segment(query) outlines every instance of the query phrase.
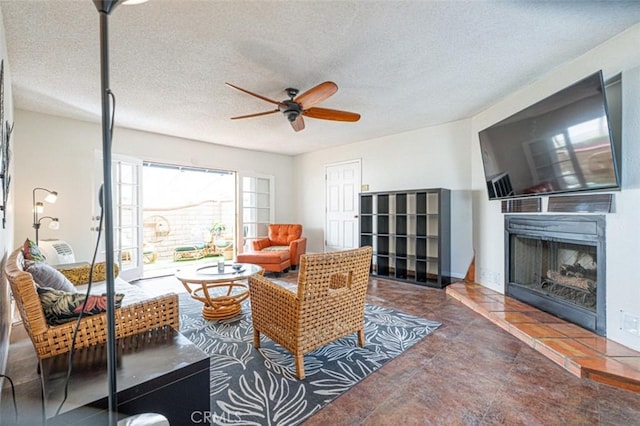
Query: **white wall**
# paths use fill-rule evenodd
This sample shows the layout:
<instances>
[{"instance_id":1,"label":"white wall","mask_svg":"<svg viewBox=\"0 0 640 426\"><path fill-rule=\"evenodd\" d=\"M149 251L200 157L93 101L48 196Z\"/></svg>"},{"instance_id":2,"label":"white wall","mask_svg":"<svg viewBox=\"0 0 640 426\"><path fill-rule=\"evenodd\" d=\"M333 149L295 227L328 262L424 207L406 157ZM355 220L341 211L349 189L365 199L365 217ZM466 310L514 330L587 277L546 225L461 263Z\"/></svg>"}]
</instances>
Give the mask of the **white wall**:
<instances>
[{"instance_id":1,"label":"white wall","mask_svg":"<svg viewBox=\"0 0 640 426\"><path fill-rule=\"evenodd\" d=\"M102 143L101 128L99 124L63 118L16 109L14 137L14 147L15 171L13 181L16 195L15 202L15 240L12 245L21 244L26 237L34 238L31 209L33 188L42 187L59 192L56 204L45 204L45 214L60 218L60 231L51 231L45 224L40 230L40 239L57 238L65 240L72 246L79 262L89 260L93 251L93 240L96 236L89 230L94 224L91 220L97 195L95 182L102 182L101 162L96 168L95 151L101 151ZM180 165L249 172L275 176L275 200L276 222L291 222L295 220L294 211L295 200L293 184L293 157L244 150L127 129L115 128L112 153L137 157L143 160Z\"/></svg>"},{"instance_id":2,"label":"white wall","mask_svg":"<svg viewBox=\"0 0 640 426\"><path fill-rule=\"evenodd\" d=\"M295 171L297 184L298 204L297 216L304 219L305 235L313 237L308 246L309 251L322 252L324 237L325 165L333 163L360 159L362 167L362 184L369 185L369 191L399 190L444 187L452 190L451 211L452 275L459 278L465 275L472 257L471 196L469 189L471 168L469 155L470 147L470 120L465 120L365 141L297 156L295 160Z\"/></svg>"},{"instance_id":3,"label":"white wall","mask_svg":"<svg viewBox=\"0 0 640 426\"><path fill-rule=\"evenodd\" d=\"M5 266L8 256L13 248L12 244L13 236L13 227L14 185L10 185L7 201L3 207L6 213L6 221L3 227L0 223L0 373L5 373L7 363L9 346L9 338L11 331L12 312L11 307L9 285L4 272ZM6 41L2 14L0 10L0 57L3 61L4 87L3 107L4 115L4 121L0 121L0 127L5 128L5 122L13 123L12 79L10 69L10 63L7 56ZM14 165L10 162L7 176L13 176ZM4 386L5 381L0 378L0 386ZM0 211L0 221L5 212ZM3 199L0 195L0 204ZM4 133L2 137L6 139Z\"/></svg>"},{"instance_id":4,"label":"white wall","mask_svg":"<svg viewBox=\"0 0 640 426\"><path fill-rule=\"evenodd\" d=\"M497 291L504 292L504 224L499 201L488 201L482 169L482 163L477 133L481 130L592 73L602 68L605 80L622 72L623 123L622 148L622 191L615 193L615 212L607 215L606 239L607 273L607 337L640 351L640 338L620 330L620 310L640 316L640 286L635 279L640 248L640 226L637 219L640 206L640 57L640 23L629 30L615 37L572 62L553 71L543 78L511 95L472 118L471 160L473 197L473 230L476 253L476 281ZM547 200L543 199L543 207Z\"/></svg>"},{"instance_id":5,"label":"white wall","mask_svg":"<svg viewBox=\"0 0 640 426\"><path fill-rule=\"evenodd\" d=\"M7 55L5 32L3 21L2 13L0 10L0 57L4 62L4 120L11 125L14 121L14 114L12 94L12 81L10 69L10 61ZM7 205L5 206L6 212L6 222L3 228L0 222L0 255L2 268L4 272L4 260L13 248L14 222L13 214L14 206L15 185L11 184L8 195ZM9 176L14 180L13 173L15 168L13 160L9 165ZM15 132L11 136L10 146L12 150L15 143ZM0 221L4 212L0 211ZM0 123L4 129L5 123ZM4 277L3 271L0 276ZM0 195L0 203L2 197Z\"/></svg>"}]
</instances>

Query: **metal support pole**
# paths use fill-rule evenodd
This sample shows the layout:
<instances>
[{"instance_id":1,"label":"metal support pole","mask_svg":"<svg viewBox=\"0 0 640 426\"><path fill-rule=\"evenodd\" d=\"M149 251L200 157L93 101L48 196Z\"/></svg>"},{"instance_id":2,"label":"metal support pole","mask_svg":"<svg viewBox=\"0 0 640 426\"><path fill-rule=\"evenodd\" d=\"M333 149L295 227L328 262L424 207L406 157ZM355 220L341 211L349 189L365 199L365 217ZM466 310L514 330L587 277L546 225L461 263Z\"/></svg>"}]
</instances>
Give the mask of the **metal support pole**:
<instances>
[{"instance_id":1,"label":"metal support pole","mask_svg":"<svg viewBox=\"0 0 640 426\"><path fill-rule=\"evenodd\" d=\"M109 425L117 425L117 392L116 373L117 367L115 327L115 305L114 258L113 225L111 155L111 128L110 117L111 108L109 100L108 19L108 14L117 0L105 6L104 2L95 1L100 17L100 45L102 118L103 184L102 203L104 215L104 233L106 257L106 302L107 330L107 358L108 392Z\"/></svg>"}]
</instances>

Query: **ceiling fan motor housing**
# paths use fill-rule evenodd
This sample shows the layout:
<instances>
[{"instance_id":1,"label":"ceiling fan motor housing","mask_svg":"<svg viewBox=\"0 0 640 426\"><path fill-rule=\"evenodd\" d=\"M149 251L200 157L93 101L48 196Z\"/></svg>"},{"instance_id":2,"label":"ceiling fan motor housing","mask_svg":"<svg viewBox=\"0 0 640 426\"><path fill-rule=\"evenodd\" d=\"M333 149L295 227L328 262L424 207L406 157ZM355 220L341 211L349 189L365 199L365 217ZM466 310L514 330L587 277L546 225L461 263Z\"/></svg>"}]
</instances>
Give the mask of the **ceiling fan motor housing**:
<instances>
[{"instance_id":1,"label":"ceiling fan motor housing","mask_svg":"<svg viewBox=\"0 0 640 426\"><path fill-rule=\"evenodd\" d=\"M290 122L292 122L296 120L298 116L303 112L299 104L291 100L286 100L281 102L284 106L283 108L281 105L280 109Z\"/></svg>"}]
</instances>

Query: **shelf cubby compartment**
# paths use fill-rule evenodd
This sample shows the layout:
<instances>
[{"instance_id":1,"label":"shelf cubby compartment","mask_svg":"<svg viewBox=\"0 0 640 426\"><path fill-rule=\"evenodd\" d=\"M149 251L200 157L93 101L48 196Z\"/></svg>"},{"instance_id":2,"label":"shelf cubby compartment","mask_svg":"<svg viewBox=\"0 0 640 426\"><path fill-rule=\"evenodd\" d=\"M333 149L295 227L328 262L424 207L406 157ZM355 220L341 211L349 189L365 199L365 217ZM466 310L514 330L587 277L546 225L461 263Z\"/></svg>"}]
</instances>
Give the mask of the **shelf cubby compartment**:
<instances>
[{"instance_id":1,"label":"shelf cubby compartment","mask_svg":"<svg viewBox=\"0 0 640 426\"><path fill-rule=\"evenodd\" d=\"M389 214L390 210L389 209L389 196L388 194L384 194L382 195L378 195L377 198L377 213L380 214Z\"/></svg>"},{"instance_id":2,"label":"shelf cubby compartment","mask_svg":"<svg viewBox=\"0 0 640 426\"><path fill-rule=\"evenodd\" d=\"M366 215L361 215L360 226L360 232L365 234L369 234L373 233L373 220L372 216Z\"/></svg>"},{"instance_id":3,"label":"shelf cubby compartment","mask_svg":"<svg viewBox=\"0 0 640 426\"><path fill-rule=\"evenodd\" d=\"M435 285L442 281L442 280L438 273L438 267L437 262L429 260L427 261L416 261L416 281L423 283L432 283Z\"/></svg>"},{"instance_id":4,"label":"shelf cubby compartment","mask_svg":"<svg viewBox=\"0 0 640 426\"><path fill-rule=\"evenodd\" d=\"M427 265L427 277L429 277L433 280L437 279L438 275L438 259L436 258L428 258Z\"/></svg>"},{"instance_id":5,"label":"shelf cubby compartment","mask_svg":"<svg viewBox=\"0 0 640 426\"><path fill-rule=\"evenodd\" d=\"M395 231L396 235L407 235L407 216L405 215L396 215L395 220Z\"/></svg>"},{"instance_id":6,"label":"shelf cubby compartment","mask_svg":"<svg viewBox=\"0 0 640 426\"><path fill-rule=\"evenodd\" d=\"M416 241L416 251L415 255L417 259L423 260L427 258L427 240L424 238L417 238Z\"/></svg>"},{"instance_id":7,"label":"shelf cubby compartment","mask_svg":"<svg viewBox=\"0 0 640 426\"><path fill-rule=\"evenodd\" d=\"M415 258L416 256L416 240L417 240L415 236L407 236L407 250L406 257L411 258Z\"/></svg>"},{"instance_id":8,"label":"shelf cubby compartment","mask_svg":"<svg viewBox=\"0 0 640 426\"><path fill-rule=\"evenodd\" d=\"M395 261L395 278L400 279L407 279L408 277L407 260L405 259L401 259L397 258Z\"/></svg>"},{"instance_id":9,"label":"shelf cubby compartment","mask_svg":"<svg viewBox=\"0 0 640 426\"><path fill-rule=\"evenodd\" d=\"M377 234L385 234L385 235L389 234L389 216L385 214L381 215L377 215Z\"/></svg>"},{"instance_id":10,"label":"shelf cubby compartment","mask_svg":"<svg viewBox=\"0 0 640 426\"><path fill-rule=\"evenodd\" d=\"M408 214L407 217L407 235L416 235L416 218L415 214Z\"/></svg>"},{"instance_id":11,"label":"shelf cubby compartment","mask_svg":"<svg viewBox=\"0 0 640 426\"><path fill-rule=\"evenodd\" d=\"M394 250L397 257L406 258L407 256L407 239L406 237L396 236L395 241L395 250Z\"/></svg>"},{"instance_id":12,"label":"shelf cubby compartment","mask_svg":"<svg viewBox=\"0 0 640 426\"><path fill-rule=\"evenodd\" d=\"M427 224L427 217L424 215L420 215L416 216L416 230L415 234L418 236L427 236L428 229Z\"/></svg>"},{"instance_id":13,"label":"shelf cubby compartment","mask_svg":"<svg viewBox=\"0 0 640 426\"><path fill-rule=\"evenodd\" d=\"M416 213L419 214L426 214L427 212L427 193L422 192L418 192L417 194L416 192Z\"/></svg>"},{"instance_id":14,"label":"shelf cubby compartment","mask_svg":"<svg viewBox=\"0 0 640 426\"><path fill-rule=\"evenodd\" d=\"M415 215L416 213L416 194L412 192L411 192L407 194L407 214L411 214Z\"/></svg>"},{"instance_id":15,"label":"shelf cubby compartment","mask_svg":"<svg viewBox=\"0 0 640 426\"><path fill-rule=\"evenodd\" d=\"M438 241L437 237L429 237L426 241L426 256L429 258L437 259L439 257L438 250Z\"/></svg>"},{"instance_id":16,"label":"shelf cubby compartment","mask_svg":"<svg viewBox=\"0 0 640 426\"><path fill-rule=\"evenodd\" d=\"M427 196L426 213L429 214L435 214L437 215L439 211L439 194L435 193L428 193Z\"/></svg>"},{"instance_id":17,"label":"shelf cubby compartment","mask_svg":"<svg viewBox=\"0 0 640 426\"><path fill-rule=\"evenodd\" d=\"M376 238L377 242L377 254L382 255L389 255L389 237L387 236L379 236Z\"/></svg>"},{"instance_id":18,"label":"shelf cubby compartment","mask_svg":"<svg viewBox=\"0 0 640 426\"><path fill-rule=\"evenodd\" d=\"M389 258L385 256L377 256L376 259L376 274L380 276L389 276L390 271Z\"/></svg>"},{"instance_id":19,"label":"shelf cubby compartment","mask_svg":"<svg viewBox=\"0 0 640 426\"><path fill-rule=\"evenodd\" d=\"M361 196L360 201L360 214L363 215L368 214L372 214L373 212L373 197L369 195L367 196Z\"/></svg>"},{"instance_id":20,"label":"shelf cubby compartment","mask_svg":"<svg viewBox=\"0 0 640 426\"><path fill-rule=\"evenodd\" d=\"M425 283L428 281L427 276L427 262L425 261L416 261L416 267L415 278L417 282Z\"/></svg>"},{"instance_id":21,"label":"shelf cubby compartment","mask_svg":"<svg viewBox=\"0 0 640 426\"><path fill-rule=\"evenodd\" d=\"M439 235L439 216L437 215L428 215L426 218L426 235L436 237Z\"/></svg>"},{"instance_id":22,"label":"shelf cubby compartment","mask_svg":"<svg viewBox=\"0 0 640 426\"><path fill-rule=\"evenodd\" d=\"M395 195L395 212L397 215L406 214L407 212L407 194L404 193L400 193Z\"/></svg>"}]
</instances>

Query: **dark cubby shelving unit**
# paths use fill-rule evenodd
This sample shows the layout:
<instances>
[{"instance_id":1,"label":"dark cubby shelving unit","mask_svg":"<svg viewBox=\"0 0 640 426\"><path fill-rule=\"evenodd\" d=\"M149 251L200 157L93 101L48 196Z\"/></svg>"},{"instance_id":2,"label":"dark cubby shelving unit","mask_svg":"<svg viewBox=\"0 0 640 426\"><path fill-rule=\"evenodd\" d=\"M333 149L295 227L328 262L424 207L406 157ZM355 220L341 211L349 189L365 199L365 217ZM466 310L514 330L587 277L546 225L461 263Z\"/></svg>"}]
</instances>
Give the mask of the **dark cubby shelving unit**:
<instances>
[{"instance_id":1,"label":"dark cubby shelving unit","mask_svg":"<svg viewBox=\"0 0 640 426\"><path fill-rule=\"evenodd\" d=\"M441 188L416 190L360 193L360 246L373 246L372 271L373 276L381 277L434 287L443 288L451 282L450 271L450 190Z\"/></svg>"}]
</instances>

